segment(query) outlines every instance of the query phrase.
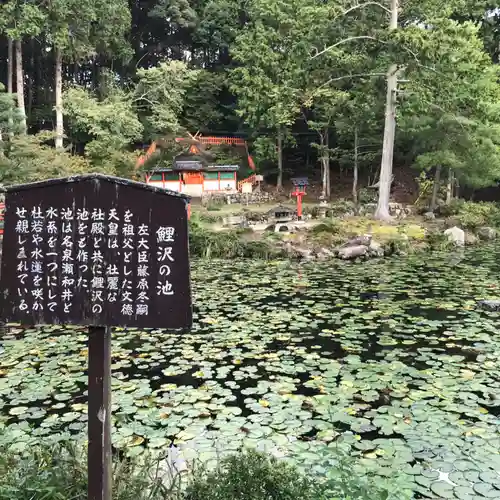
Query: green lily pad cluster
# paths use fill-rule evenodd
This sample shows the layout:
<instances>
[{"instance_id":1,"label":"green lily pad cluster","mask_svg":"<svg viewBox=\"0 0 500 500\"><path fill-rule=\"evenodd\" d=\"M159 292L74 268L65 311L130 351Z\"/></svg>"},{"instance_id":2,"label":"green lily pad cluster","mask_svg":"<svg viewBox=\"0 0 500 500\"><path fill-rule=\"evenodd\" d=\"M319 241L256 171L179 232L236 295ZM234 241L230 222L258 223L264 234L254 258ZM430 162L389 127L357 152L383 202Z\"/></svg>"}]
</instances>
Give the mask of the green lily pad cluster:
<instances>
[{"instance_id":1,"label":"green lily pad cluster","mask_svg":"<svg viewBox=\"0 0 500 500\"><path fill-rule=\"evenodd\" d=\"M305 470L327 475L334 472L338 450L354 458L353 473L377 475L381 481L397 479L422 498L500 498L500 336L500 314L475 307L477 301L500 296L500 249L484 247L459 254L357 264L333 263L293 264L289 262L194 262L193 267L195 322L191 332L181 335L159 330L116 329L113 334L113 446L129 456L140 455L147 448L160 451L175 444L186 459L213 460L247 445L294 462ZM0 352L0 443L21 451L40 440L86 439L87 410L86 401L87 334L84 328L55 326L25 329L12 325Z\"/></svg>"}]
</instances>

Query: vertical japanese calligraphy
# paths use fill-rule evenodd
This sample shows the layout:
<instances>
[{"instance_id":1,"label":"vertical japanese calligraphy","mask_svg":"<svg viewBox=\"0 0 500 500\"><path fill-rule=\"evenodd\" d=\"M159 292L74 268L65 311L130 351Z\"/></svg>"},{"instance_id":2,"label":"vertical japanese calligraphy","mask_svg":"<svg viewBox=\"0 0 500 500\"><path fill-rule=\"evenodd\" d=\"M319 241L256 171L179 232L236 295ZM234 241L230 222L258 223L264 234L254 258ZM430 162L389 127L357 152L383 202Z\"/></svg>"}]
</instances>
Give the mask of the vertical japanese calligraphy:
<instances>
[{"instance_id":1,"label":"vertical japanese calligraphy","mask_svg":"<svg viewBox=\"0 0 500 500\"><path fill-rule=\"evenodd\" d=\"M84 207L45 208L34 207L30 210L23 206L16 209L17 255L19 309L26 314L47 308L52 312L61 305L64 314L70 314L76 294L87 294L94 314L102 313L106 304L119 302L121 315L128 316L148 316L151 269L151 229L149 225L136 220L132 211L128 209L121 215L115 207L106 211L97 207L91 211ZM155 230L157 271L156 292L158 296L172 296L175 292L173 285L169 280L175 260L174 256L175 228L171 226L160 226ZM27 254L26 245L31 240L31 249ZM42 283L45 276L46 282L45 291ZM44 243L48 251L41 251ZM105 252L109 257L105 263Z\"/></svg>"}]
</instances>

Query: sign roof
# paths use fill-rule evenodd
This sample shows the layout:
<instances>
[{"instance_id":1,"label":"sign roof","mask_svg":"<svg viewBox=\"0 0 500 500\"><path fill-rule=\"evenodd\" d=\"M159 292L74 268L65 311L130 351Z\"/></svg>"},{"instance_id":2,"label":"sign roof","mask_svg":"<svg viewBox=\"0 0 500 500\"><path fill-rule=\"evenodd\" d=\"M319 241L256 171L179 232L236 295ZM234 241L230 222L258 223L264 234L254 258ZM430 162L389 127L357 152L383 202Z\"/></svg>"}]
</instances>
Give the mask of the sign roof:
<instances>
[{"instance_id":1,"label":"sign roof","mask_svg":"<svg viewBox=\"0 0 500 500\"><path fill-rule=\"evenodd\" d=\"M160 188L144 183L98 173L89 173L91 174L86 174L71 176L63 178L58 178L39 181L35 182L8 186L4 188L7 193L30 189L40 188L62 184L66 184L77 183L89 180L98 180L121 185L158 193L164 195L182 198L188 201L192 198L188 196L178 192L162 188Z\"/></svg>"}]
</instances>

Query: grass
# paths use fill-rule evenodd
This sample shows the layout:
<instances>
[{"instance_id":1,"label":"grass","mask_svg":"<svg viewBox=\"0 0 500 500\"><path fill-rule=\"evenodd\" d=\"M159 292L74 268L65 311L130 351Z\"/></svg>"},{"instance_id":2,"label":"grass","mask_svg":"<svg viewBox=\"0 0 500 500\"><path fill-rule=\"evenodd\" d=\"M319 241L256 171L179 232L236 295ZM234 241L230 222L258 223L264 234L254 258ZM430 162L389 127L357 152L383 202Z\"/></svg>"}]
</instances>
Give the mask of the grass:
<instances>
[{"instance_id":1,"label":"grass","mask_svg":"<svg viewBox=\"0 0 500 500\"><path fill-rule=\"evenodd\" d=\"M338 500L384 500L391 498L402 500L408 497L400 490L391 497L390 491L368 476L359 479L353 476L351 467L341 461L327 481L300 472L293 465L254 451L248 450L230 456L220 461L215 469L198 468L185 476L169 471L165 482L165 471L160 465L159 459L142 459L138 461L115 462L113 472L113 500ZM87 496L86 462L84 453L73 445L68 443L57 446L32 449L26 454L18 455L7 450L0 450L0 500L85 500Z\"/></svg>"}]
</instances>

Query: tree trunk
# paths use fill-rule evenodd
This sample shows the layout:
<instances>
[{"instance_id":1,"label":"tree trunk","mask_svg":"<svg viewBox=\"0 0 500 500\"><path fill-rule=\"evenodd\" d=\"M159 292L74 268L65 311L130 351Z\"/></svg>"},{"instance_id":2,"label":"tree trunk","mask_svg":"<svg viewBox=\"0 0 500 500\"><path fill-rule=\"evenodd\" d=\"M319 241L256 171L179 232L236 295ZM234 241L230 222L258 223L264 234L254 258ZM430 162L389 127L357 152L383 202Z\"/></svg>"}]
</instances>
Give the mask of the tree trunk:
<instances>
[{"instance_id":1,"label":"tree trunk","mask_svg":"<svg viewBox=\"0 0 500 500\"><path fill-rule=\"evenodd\" d=\"M437 203L437 199L439 191L440 184L441 170L441 165L440 165L436 167L436 169L433 187L433 191L431 200L430 205L430 210L433 211L436 209Z\"/></svg>"},{"instance_id":2,"label":"tree trunk","mask_svg":"<svg viewBox=\"0 0 500 500\"><path fill-rule=\"evenodd\" d=\"M34 38L31 38L30 43L30 58L28 74L32 76L28 79L28 98L27 113L28 121L32 122L31 121L33 104L34 94L34 86L35 84L33 76L35 72L35 42Z\"/></svg>"},{"instance_id":3,"label":"tree trunk","mask_svg":"<svg viewBox=\"0 0 500 500\"><path fill-rule=\"evenodd\" d=\"M16 67L16 79L17 101L18 108L20 112L21 118L20 118L22 133L27 133L26 114L24 96L24 78L23 67L22 48L22 44L21 40L16 40L15 43Z\"/></svg>"},{"instance_id":4,"label":"tree trunk","mask_svg":"<svg viewBox=\"0 0 500 500\"><path fill-rule=\"evenodd\" d=\"M326 195L329 200L331 196L330 168L329 144L329 130L327 126L325 129L325 139L326 157L325 161L326 179Z\"/></svg>"},{"instance_id":5,"label":"tree trunk","mask_svg":"<svg viewBox=\"0 0 500 500\"><path fill-rule=\"evenodd\" d=\"M13 44L12 39L8 38L7 71L7 93L12 94L13 92Z\"/></svg>"},{"instance_id":6,"label":"tree trunk","mask_svg":"<svg viewBox=\"0 0 500 500\"><path fill-rule=\"evenodd\" d=\"M13 91L13 43L11 38L8 38L7 66L7 93L12 95ZM8 121L9 135L11 138L13 135L13 129L12 131L13 123L12 118L9 113Z\"/></svg>"},{"instance_id":7,"label":"tree trunk","mask_svg":"<svg viewBox=\"0 0 500 500\"><path fill-rule=\"evenodd\" d=\"M449 167L448 173L448 177L446 193L446 205L450 204L453 198L453 190L454 178L454 174L453 170Z\"/></svg>"},{"instance_id":8,"label":"tree trunk","mask_svg":"<svg viewBox=\"0 0 500 500\"><path fill-rule=\"evenodd\" d=\"M379 192L377 208L375 214L375 218L382 220L390 220L389 207L391 185L392 183L392 174L395 130L396 126L395 119L396 101L397 79L397 65L391 65L387 74L387 87L385 111L385 120L382 157L379 184ZM391 0L391 20L389 28L390 31L397 29L398 17L398 0Z\"/></svg>"},{"instance_id":9,"label":"tree trunk","mask_svg":"<svg viewBox=\"0 0 500 500\"><path fill-rule=\"evenodd\" d=\"M56 126L55 147L59 149L63 149L63 136L64 132L63 121L62 92L62 54L60 49L56 47L55 52L55 100L56 122Z\"/></svg>"},{"instance_id":10,"label":"tree trunk","mask_svg":"<svg viewBox=\"0 0 500 500\"><path fill-rule=\"evenodd\" d=\"M358 207L358 130L355 126L354 135L354 165L353 180L352 191L353 201L355 205L356 211Z\"/></svg>"},{"instance_id":11,"label":"tree trunk","mask_svg":"<svg viewBox=\"0 0 500 500\"><path fill-rule=\"evenodd\" d=\"M278 166L277 189L278 190L283 190L283 150L282 152L283 146L283 135L281 130L278 132L277 141Z\"/></svg>"},{"instance_id":12,"label":"tree trunk","mask_svg":"<svg viewBox=\"0 0 500 500\"><path fill-rule=\"evenodd\" d=\"M330 196L329 175L329 166L330 160L328 148L329 146L328 127L324 128L323 132L319 132L321 151L321 163L322 185L322 191L321 195L322 199L324 199Z\"/></svg>"}]
</instances>

